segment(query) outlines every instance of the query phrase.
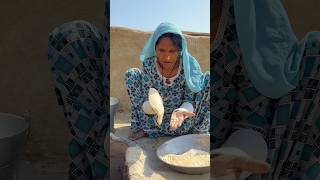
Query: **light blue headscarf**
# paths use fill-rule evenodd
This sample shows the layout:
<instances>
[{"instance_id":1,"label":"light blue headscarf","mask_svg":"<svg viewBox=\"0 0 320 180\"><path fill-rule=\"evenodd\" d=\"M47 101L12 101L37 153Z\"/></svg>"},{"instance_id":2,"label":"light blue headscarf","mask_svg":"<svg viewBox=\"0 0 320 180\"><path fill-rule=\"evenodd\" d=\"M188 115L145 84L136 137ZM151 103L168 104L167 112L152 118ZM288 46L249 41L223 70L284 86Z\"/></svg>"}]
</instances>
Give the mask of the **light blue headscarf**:
<instances>
[{"instance_id":1,"label":"light blue headscarf","mask_svg":"<svg viewBox=\"0 0 320 180\"><path fill-rule=\"evenodd\" d=\"M306 41L309 40L320 37L319 32L308 33L306 37L301 42L297 39L292 29L286 13L282 5L280 0L234 0L234 9L236 26L241 50L242 50L244 63L252 82L258 91L264 95L271 98L278 98L286 94L297 86L299 73L300 64L302 57Z\"/></svg>"},{"instance_id":2,"label":"light blue headscarf","mask_svg":"<svg viewBox=\"0 0 320 180\"><path fill-rule=\"evenodd\" d=\"M182 57L182 62L184 70L185 77L187 84L191 91L195 92L199 92L203 89L204 85L205 74L203 74L199 65L196 59L188 52L187 47L186 41L181 31L178 27L171 23L166 22L160 24L151 36L147 41L141 53L140 54L140 59L142 62L146 59L150 57L156 56L155 48L156 42L159 38L162 35L166 33L174 33L180 35L182 39L182 49L181 53ZM210 72L205 72L208 73Z\"/></svg>"}]
</instances>

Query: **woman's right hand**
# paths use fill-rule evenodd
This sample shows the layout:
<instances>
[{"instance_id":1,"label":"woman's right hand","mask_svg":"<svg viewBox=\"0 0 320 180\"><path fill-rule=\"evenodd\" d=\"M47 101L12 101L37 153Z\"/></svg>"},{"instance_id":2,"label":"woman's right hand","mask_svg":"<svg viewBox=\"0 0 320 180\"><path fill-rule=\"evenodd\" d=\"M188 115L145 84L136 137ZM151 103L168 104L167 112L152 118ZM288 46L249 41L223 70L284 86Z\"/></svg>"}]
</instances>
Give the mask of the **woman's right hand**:
<instances>
[{"instance_id":1,"label":"woman's right hand","mask_svg":"<svg viewBox=\"0 0 320 180\"><path fill-rule=\"evenodd\" d=\"M270 171L271 167L268 163L261 161L259 161L249 157L245 157L233 155L215 155L211 160L211 176L213 179L220 180L226 179L231 180L239 180L240 176L242 172L249 172L255 174L261 174L266 173Z\"/></svg>"}]
</instances>

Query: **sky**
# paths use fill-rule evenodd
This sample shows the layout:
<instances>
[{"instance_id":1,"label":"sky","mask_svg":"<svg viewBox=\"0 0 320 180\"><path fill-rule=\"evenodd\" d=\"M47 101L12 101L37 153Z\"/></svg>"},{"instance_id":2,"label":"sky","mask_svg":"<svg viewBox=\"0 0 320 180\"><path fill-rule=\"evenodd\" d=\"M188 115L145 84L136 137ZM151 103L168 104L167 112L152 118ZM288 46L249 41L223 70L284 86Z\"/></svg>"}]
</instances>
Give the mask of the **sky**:
<instances>
[{"instance_id":1,"label":"sky","mask_svg":"<svg viewBox=\"0 0 320 180\"><path fill-rule=\"evenodd\" d=\"M146 31L154 31L158 25L162 22L170 22L176 24L183 31L202 32L206 33L210 33L210 0L110 0L110 26L118 26L141 30Z\"/></svg>"}]
</instances>

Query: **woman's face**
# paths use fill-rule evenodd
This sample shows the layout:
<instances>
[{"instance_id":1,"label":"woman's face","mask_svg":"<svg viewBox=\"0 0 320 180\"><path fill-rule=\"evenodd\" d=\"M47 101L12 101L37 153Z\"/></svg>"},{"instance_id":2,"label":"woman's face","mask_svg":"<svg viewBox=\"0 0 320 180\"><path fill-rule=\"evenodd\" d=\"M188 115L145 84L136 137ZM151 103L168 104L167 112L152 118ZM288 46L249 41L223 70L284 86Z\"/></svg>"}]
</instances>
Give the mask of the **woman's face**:
<instances>
[{"instance_id":1,"label":"woman's face","mask_svg":"<svg viewBox=\"0 0 320 180\"><path fill-rule=\"evenodd\" d=\"M164 38L161 38L156 46L156 52L157 58L160 64L165 68L167 68L172 69L178 59L178 49L173 43L171 39L167 37L162 37Z\"/></svg>"}]
</instances>

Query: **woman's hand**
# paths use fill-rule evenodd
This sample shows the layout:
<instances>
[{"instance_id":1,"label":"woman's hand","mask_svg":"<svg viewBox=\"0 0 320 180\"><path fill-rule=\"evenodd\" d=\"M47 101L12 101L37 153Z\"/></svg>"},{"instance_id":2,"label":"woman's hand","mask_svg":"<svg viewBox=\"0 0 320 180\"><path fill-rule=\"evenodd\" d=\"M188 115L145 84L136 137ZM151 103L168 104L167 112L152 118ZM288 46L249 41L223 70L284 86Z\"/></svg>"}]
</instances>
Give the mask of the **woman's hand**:
<instances>
[{"instance_id":1,"label":"woman's hand","mask_svg":"<svg viewBox=\"0 0 320 180\"><path fill-rule=\"evenodd\" d=\"M181 126L185 119L186 119L195 115L193 112L186 111L180 110L174 110L171 116L170 125L170 130L175 130Z\"/></svg>"},{"instance_id":2,"label":"woman's hand","mask_svg":"<svg viewBox=\"0 0 320 180\"><path fill-rule=\"evenodd\" d=\"M217 155L219 156L214 156L211 160L211 175L213 179L221 179L238 180L242 172L244 172L244 171L256 174L260 174L268 172L271 168L269 164L265 162L256 160L252 158L233 155Z\"/></svg>"}]
</instances>

